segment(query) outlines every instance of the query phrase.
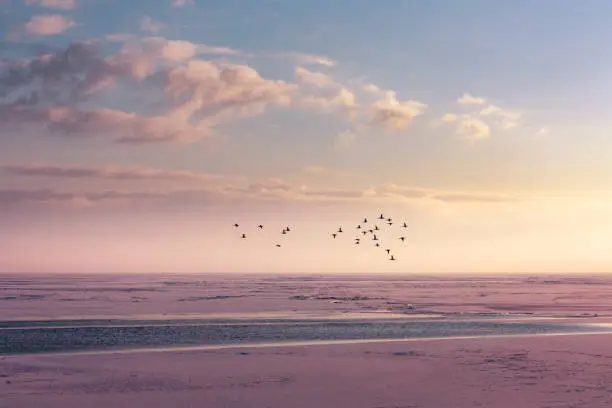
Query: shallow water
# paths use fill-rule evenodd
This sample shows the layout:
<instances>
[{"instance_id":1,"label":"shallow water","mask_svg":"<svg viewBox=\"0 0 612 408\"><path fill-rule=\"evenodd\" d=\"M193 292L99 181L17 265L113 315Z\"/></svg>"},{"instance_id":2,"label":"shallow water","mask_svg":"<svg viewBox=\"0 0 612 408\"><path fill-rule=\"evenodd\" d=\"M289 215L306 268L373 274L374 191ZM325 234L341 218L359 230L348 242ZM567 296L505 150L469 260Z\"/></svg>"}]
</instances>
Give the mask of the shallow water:
<instances>
[{"instance_id":1,"label":"shallow water","mask_svg":"<svg viewBox=\"0 0 612 408\"><path fill-rule=\"evenodd\" d=\"M447 319L431 320L321 320L229 321L222 321L201 319L197 321L148 321L128 320L86 321L55 321L37 322L38 327L33 327L33 322L18 321L0 322L0 354L47 353L113 349L126 349L160 347L164 348L192 346L240 344L350 340L439 338L465 336L484 336L597 332L612 332L612 327L598 327L588 324L534 321L500 321Z\"/></svg>"}]
</instances>

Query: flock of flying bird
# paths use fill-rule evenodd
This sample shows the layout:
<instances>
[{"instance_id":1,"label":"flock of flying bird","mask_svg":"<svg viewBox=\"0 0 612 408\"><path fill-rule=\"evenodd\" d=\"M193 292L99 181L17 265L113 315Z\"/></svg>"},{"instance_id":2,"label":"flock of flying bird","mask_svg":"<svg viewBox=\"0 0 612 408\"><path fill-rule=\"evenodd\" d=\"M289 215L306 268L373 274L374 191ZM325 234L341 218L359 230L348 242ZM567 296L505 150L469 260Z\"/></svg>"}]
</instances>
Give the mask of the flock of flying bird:
<instances>
[{"instance_id":1,"label":"flock of flying bird","mask_svg":"<svg viewBox=\"0 0 612 408\"><path fill-rule=\"evenodd\" d=\"M374 240L374 246L378 248L383 248L381 245L381 241L378 236L382 230L379 228L378 223L373 223L369 222L366 216L361 223L356 226L358 233L361 233L363 237L357 235L354 239L354 245L361 245L363 238L364 240L369 233L373 242ZM390 228L394 223L392 218L385 217L382 213L376 219L381 223L387 224ZM335 240L339 235L345 233L341 225L337 231L330 234ZM385 248L385 252L389 255L389 261L395 261L397 260L389 248ZM285 226L279 234L285 235L292 231L289 226ZM407 228L408 226L405 221L399 226L402 228ZM246 233L241 233L241 239L246 239L247 237ZM264 225L260 224L256 227L260 230L264 229ZM405 242L405 236L396 237L403 242ZM233 226L237 228L241 227L237 222ZM282 244L276 243L275 246L280 248Z\"/></svg>"}]
</instances>

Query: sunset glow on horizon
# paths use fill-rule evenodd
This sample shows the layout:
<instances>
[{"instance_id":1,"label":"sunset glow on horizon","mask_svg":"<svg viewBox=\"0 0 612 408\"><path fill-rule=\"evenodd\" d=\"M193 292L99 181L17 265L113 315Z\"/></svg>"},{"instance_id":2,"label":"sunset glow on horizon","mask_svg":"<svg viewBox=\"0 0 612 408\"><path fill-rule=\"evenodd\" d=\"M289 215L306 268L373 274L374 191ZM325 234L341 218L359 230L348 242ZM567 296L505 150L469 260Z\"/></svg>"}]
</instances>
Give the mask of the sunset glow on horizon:
<instances>
[{"instance_id":1,"label":"sunset glow on horizon","mask_svg":"<svg viewBox=\"0 0 612 408\"><path fill-rule=\"evenodd\" d=\"M612 143L608 111L612 61L600 44L612 35L608 17L612 3L561 1L554 2L465 0L461 2L340 0L332 2L161 0L0 0L0 272L89 272L434 273L612 273ZM356 246L357 226L365 216L373 226L381 212L396 222L379 234L385 245L376 248L369 236ZM383 249L390 247L398 260L390 263ZM341 225L345 235L330 237Z\"/></svg>"}]
</instances>

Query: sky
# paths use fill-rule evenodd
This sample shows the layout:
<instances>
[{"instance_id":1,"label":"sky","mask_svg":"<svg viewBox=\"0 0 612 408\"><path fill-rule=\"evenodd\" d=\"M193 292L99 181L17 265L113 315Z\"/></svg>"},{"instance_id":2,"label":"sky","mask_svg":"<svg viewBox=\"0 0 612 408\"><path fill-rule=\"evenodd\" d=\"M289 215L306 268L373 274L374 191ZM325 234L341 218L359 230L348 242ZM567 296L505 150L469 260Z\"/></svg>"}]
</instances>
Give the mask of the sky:
<instances>
[{"instance_id":1,"label":"sky","mask_svg":"<svg viewBox=\"0 0 612 408\"><path fill-rule=\"evenodd\" d=\"M611 130L612 56L606 45L612 36L610 1L366 0L307 1L273 0L0 0L0 272L39 272L406 273L604 273L612 271L612 147ZM365 216L380 227L380 246L356 229ZM381 212L395 221L391 227L375 219ZM391 261L383 249L390 249L397 261ZM334 239L331 234L341 226L344 232Z\"/></svg>"}]
</instances>

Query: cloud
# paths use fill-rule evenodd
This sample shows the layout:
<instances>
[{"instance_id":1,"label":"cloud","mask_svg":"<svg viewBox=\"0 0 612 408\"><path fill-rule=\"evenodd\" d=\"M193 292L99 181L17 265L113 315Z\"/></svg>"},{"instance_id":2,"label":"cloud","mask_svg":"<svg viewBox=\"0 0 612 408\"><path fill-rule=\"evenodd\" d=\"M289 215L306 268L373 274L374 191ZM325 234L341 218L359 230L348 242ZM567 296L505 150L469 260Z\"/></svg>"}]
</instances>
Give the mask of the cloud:
<instances>
[{"instance_id":1,"label":"cloud","mask_svg":"<svg viewBox=\"0 0 612 408\"><path fill-rule=\"evenodd\" d=\"M496 123L504 130L509 130L518 127L518 121L521 116L520 112L513 111L506 109L501 108L495 105L491 104L478 113L482 116L490 116L496 118Z\"/></svg>"},{"instance_id":2,"label":"cloud","mask_svg":"<svg viewBox=\"0 0 612 408\"><path fill-rule=\"evenodd\" d=\"M279 179L273 178L254 182L240 177L235 183L207 184L205 188L189 189L168 189L144 190L130 190L110 189L99 191L72 191L49 189L26 190L22 189L10 189L0 190L0 207L19 208L29 205L45 206L50 205L63 204L67 207L88 207L120 204L135 207L156 205L169 206L239 203L247 199L264 202L292 203L309 202L380 203L382 199L389 202L403 203L421 200L425 202L438 201L450 204L476 202L493 204L497 203L521 201L523 198L517 195L462 191L448 191L401 186L392 184L365 188L313 188L305 185L293 186ZM37 168L34 173L56 174L61 173L60 177L98 177L116 180L166 179L173 180L193 177L198 181L200 176L164 170L156 170L152 173L145 173L142 169L129 171L125 169L111 171L85 167L59 170L52 165L47 168ZM230 176L220 176L229 180ZM35 170L27 169L30 173Z\"/></svg>"},{"instance_id":3,"label":"cloud","mask_svg":"<svg viewBox=\"0 0 612 408\"><path fill-rule=\"evenodd\" d=\"M459 136L467 140L474 141L484 139L490 137L491 131L488 124L480 119L470 114L456 115L458 114L445 114L442 118L442 123L457 123L456 131Z\"/></svg>"},{"instance_id":4,"label":"cloud","mask_svg":"<svg viewBox=\"0 0 612 408\"><path fill-rule=\"evenodd\" d=\"M327 113L332 113L338 110L349 118L355 118L358 108L355 95L352 91L346 88L342 88L330 95L322 96L306 94L300 95L299 94L297 102L299 106L321 110Z\"/></svg>"},{"instance_id":5,"label":"cloud","mask_svg":"<svg viewBox=\"0 0 612 408\"><path fill-rule=\"evenodd\" d=\"M329 67L335 67L338 63L328 57L320 55L311 54L295 52L290 52L288 53L284 53L274 54L278 56L291 59L302 65L319 65Z\"/></svg>"},{"instance_id":6,"label":"cloud","mask_svg":"<svg viewBox=\"0 0 612 408\"><path fill-rule=\"evenodd\" d=\"M327 169L323 166L315 165L311 165L307 166L306 166L302 169L305 173L314 174L318 174L322 173Z\"/></svg>"},{"instance_id":7,"label":"cloud","mask_svg":"<svg viewBox=\"0 0 612 408\"><path fill-rule=\"evenodd\" d=\"M362 87L365 91L376 94L383 92L381 88L375 84L369 83L367 84L362 85Z\"/></svg>"},{"instance_id":8,"label":"cloud","mask_svg":"<svg viewBox=\"0 0 612 408\"><path fill-rule=\"evenodd\" d=\"M295 71L295 75L297 79L301 82L305 84L309 84L314 85L319 87L323 87L335 84L331 77L323 73L310 71L302 67L297 67Z\"/></svg>"},{"instance_id":9,"label":"cloud","mask_svg":"<svg viewBox=\"0 0 612 408\"><path fill-rule=\"evenodd\" d=\"M519 201L519 197L511 195L505 194L490 194L468 193L455 192L453 193L436 193L431 195L431 198L442 201L449 202L500 202Z\"/></svg>"},{"instance_id":10,"label":"cloud","mask_svg":"<svg viewBox=\"0 0 612 408\"><path fill-rule=\"evenodd\" d=\"M35 15L26 23L22 26L14 28L9 35L9 39L16 39L20 34L24 34L43 37L48 36L58 35L75 26L76 24L72 19L59 15Z\"/></svg>"},{"instance_id":11,"label":"cloud","mask_svg":"<svg viewBox=\"0 0 612 408\"><path fill-rule=\"evenodd\" d=\"M535 136L538 137L544 137L548 135L549 133L549 129L545 127L543 127L541 128L535 132Z\"/></svg>"},{"instance_id":12,"label":"cloud","mask_svg":"<svg viewBox=\"0 0 612 408\"><path fill-rule=\"evenodd\" d=\"M122 47L117 53L102 58L94 45L76 43L54 53L37 57L24 63L14 64L0 76L0 97L4 96L6 102L0 104L0 127L39 125L54 133L66 135L110 135L121 143L136 143L183 141L194 141L211 134L213 127L224 121L261 114L270 106L289 106L299 86L281 81L266 79L248 65L221 63L196 59L199 53L218 53L227 54L233 51L222 47L210 47L185 41L171 41L153 37ZM119 79L126 85L142 83L147 80L156 85L156 90L171 105L164 113L142 115L110 108L84 108L77 105L93 98L98 90L112 86Z\"/></svg>"},{"instance_id":13,"label":"cloud","mask_svg":"<svg viewBox=\"0 0 612 408\"><path fill-rule=\"evenodd\" d=\"M132 166L110 165L101 167L87 166L54 165L34 164L21 164L19 165L5 165L0 167L6 172L10 174L22 176L32 176L74 179L82 178L93 179L122 180L157 180L159 181L166 180L170 181L177 180L212 181L217 180L229 180L229 177L216 174L201 173L182 170L165 170L140 166ZM233 177L230 179L237 179Z\"/></svg>"},{"instance_id":14,"label":"cloud","mask_svg":"<svg viewBox=\"0 0 612 408\"><path fill-rule=\"evenodd\" d=\"M26 5L36 5L52 9L69 10L75 9L77 5L77 0L26 0Z\"/></svg>"},{"instance_id":15,"label":"cloud","mask_svg":"<svg viewBox=\"0 0 612 408\"><path fill-rule=\"evenodd\" d=\"M450 123L455 122L458 120L459 120L459 116L456 114L448 113L450 114L445 114L442 118L442 122L446 123Z\"/></svg>"},{"instance_id":16,"label":"cloud","mask_svg":"<svg viewBox=\"0 0 612 408\"><path fill-rule=\"evenodd\" d=\"M422 114L428 105L416 101L410 100L399 102L394 91L386 91L384 99L377 101L372 105L373 117L371 124L381 125L385 128L393 130L400 130L405 129L415 116Z\"/></svg>"},{"instance_id":17,"label":"cloud","mask_svg":"<svg viewBox=\"0 0 612 408\"><path fill-rule=\"evenodd\" d=\"M477 118L471 117L464 117L459 119L457 131L457 134L467 140L474 141L489 138L491 133L490 128L484 121Z\"/></svg>"},{"instance_id":18,"label":"cloud","mask_svg":"<svg viewBox=\"0 0 612 408\"><path fill-rule=\"evenodd\" d=\"M462 105L473 105L471 104L480 105L486 103L486 99L479 97L475 97L467 93L466 93L456 101Z\"/></svg>"},{"instance_id":19,"label":"cloud","mask_svg":"<svg viewBox=\"0 0 612 408\"><path fill-rule=\"evenodd\" d=\"M356 135L353 131L349 130L345 130L337 135L336 142L336 146L339 148L346 149L351 147L355 141L356 139Z\"/></svg>"},{"instance_id":20,"label":"cloud","mask_svg":"<svg viewBox=\"0 0 612 408\"><path fill-rule=\"evenodd\" d=\"M172 6L177 7L181 7L189 5L194 5L194 1L192 0L172 0L171 2Z\"/></svg>"},{"instance_id":21,"label":"cloud","mask_svg":"<svg viewBox=\"0 0 612 408\"><path fill-rule=\"evenodd\" d=\"M444 115L441 119L441 123L457 123L457 134L463 138L472 141L489 138L492 132L491 128L496 127L502 130L507 131L518 127L522 113L518 111L502 108L493 104L489 104L483 108L479 107L471 112L460 114L449 113ZM482 105L487 103L484 98L478 98L466 93L457 102L464 105Z\"/></svg>"},{"instance_id":22,"label":"cloud","mask_svg":"<svg viewBox=\"0 0 612 408\"><path fill-rule=\"evenodd\" d=\"M144 16L143 16L140 23L140 27L142 31L145 31L151 33L157 33L163 29L165 28L165 24L161 22L153 20L150 16L146 15Z\"/></svg>"}]
</instances>

